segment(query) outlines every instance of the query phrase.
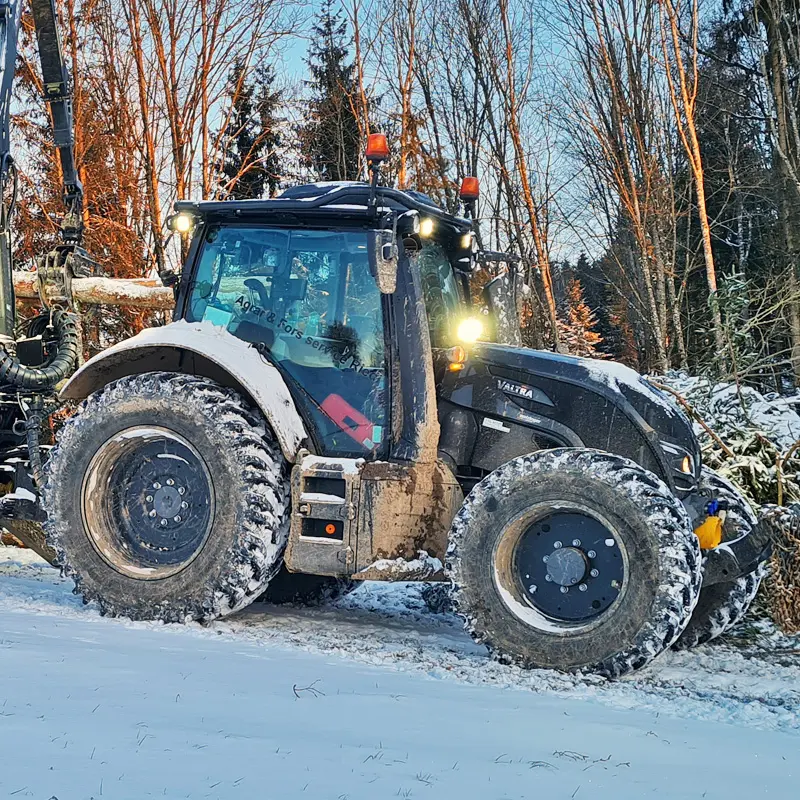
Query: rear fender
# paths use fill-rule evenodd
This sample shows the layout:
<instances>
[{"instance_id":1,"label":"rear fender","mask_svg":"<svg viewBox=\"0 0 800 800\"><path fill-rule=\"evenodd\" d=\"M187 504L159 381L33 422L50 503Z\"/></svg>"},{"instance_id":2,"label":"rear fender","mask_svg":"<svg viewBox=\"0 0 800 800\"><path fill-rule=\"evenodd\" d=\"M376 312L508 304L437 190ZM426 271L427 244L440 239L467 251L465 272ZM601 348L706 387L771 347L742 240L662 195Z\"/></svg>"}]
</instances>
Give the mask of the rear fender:
<instances>
[{"instance_id":1,"label":"rear fender","mask_svg":"<svg viewBox=\"0 0 800 800\"><path fill-rule=\"evenodd\" d=\"M108 348L85 363L60 390L60 397L65 400L81 400L119 378L145 372L164 371L200 375L236 390L261 411L273 430L286 460L293 462L301 444L307 437L307 432L288 388L280 372L247 343L237 338L224 329L208 322L192 323L178 321L164 326L144 330L136 336Z\"/></svg>"}]
</instances>

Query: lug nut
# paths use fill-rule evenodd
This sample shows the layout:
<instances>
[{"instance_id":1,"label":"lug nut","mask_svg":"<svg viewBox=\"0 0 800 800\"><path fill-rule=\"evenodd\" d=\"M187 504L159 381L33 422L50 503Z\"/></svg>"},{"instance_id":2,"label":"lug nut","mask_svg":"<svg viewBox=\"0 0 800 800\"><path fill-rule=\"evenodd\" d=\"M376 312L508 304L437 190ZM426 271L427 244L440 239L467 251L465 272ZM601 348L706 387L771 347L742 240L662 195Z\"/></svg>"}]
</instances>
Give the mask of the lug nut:
<instances>
[{"instance_id":1,"label":"lug nut","mask_svg":"<svg viewBox=\"0 0 800 800\"><path fill-rule=\"evenodd\" d=\"M564 586L561 586L560 591L563 594L565 594L569 591L568 587Z\"/></svg>"},{"instance_id":2,"label":"lug nut","mask_svg":"<svg viewBox=\"0 0 800 800\"><path fill-rule=\"evenodd\" d=\"M572 541L572 545L576 547L578 547L581 545L581 541L579 539L575 539Z\"/></svg>"},{"instance_id":3,"label":"lug nut","mask_svg":"<svg viewBox=\"0 0 800 800\"><path fill-rule=\"evenodd\" d=\"M598 577L599 573L600 572L596 569L592 569L590 572L590 576L595 578Z\"/></svg>"},{"instance_id":4,"label":"lug nut","mask_svg":"<svg viewBox=\"0 0 800 800\"><path fill-rule=\"evenodd\" d=\"M174 484L174 480L170 478L166 480L166 484L169 486L173 486Z\"/></svg>"},{"instance_id":5,"label":"lug nut","mask_svg":"<svg viewBox=\"0 0 800 800\"><path fill-rule=\"evenodd\" d=\"M156 489L156 490L161 488L161 486L162 486L160 482L157 481L153 483L153 488Z\"/></svg>"},{"instance_id":6,"label":"lug nut","mask_svg":"<svg viewBox=\"0 0 800 800\"><path fill-rule=\"evenodd\" d=\"M181 504L181 508L183 509L187 509L188 507L188 503L184 501Z\"/></svg>"},{"instance_id":7,"label":"lug nut","mask_svg":"<svg viewBox=\"0 0 800 800\"><path fill-rule=\"evenodd\" d=\"M536 592L538 587L535 585L530 585L529 587L529 591L530 593L534 593Z\"/></svg>"},{"instance_id":8,"label":"lug nut","mask_svg":"<svg viewBox=\"0 0 800 800\"><path fill-rule=\"evenodd\" d=\"M588 588L586 584L580 584L579 589L582 593L583 592L587 591Z\"/></svg>"},{"instance_id":9,"label":"lug nut","mask_svg":"<svg viewBox=\"0 0 800 800\"><path fill-rule=\"evenodd\" d=\"M589 558L594 558L596 557L596 553L594 550L590 550L587 554Z\"/></svg>"},{"instance_id":10,"label":"lug nut","mask_svg":"<svg viewBox=\"0 0 800 800\"><path fill-rule=\"evenodd\" d=\"M154 509L149 512L149 515L151 518L156 516L156 512Z\"/></svg>"},{"instance_id":11,"label":"lug nut","mask_svg":"<svg viewBox=\"0 0 800 800\"><path fill-rule=\"evenodd\" d=\"M179 523L183 520L182 519L180 515L176 515L173 519L174 522Z\"/></svg>"},{"instance_id":12,"label":"lug nut","mask_svg":"<svg viewBox=\"0 0 800 800\"><path fill-rule=\"evenodd\" d=\"M542 559L543 562L546 563L549 561L549 555L545 555Z\"/></svg>"},{"instance_id":13,"label":"lug nut","mask_svg":"<svg viewBox=\"0 0 800 800\"><path fill-rule=\"evenodd\" d=\"M554 548L557 549L559 549L563 547L562 542L558 541L557 540L554 544Z\"/></svg>"},{"instance_id":14,"label":"lug nut","mask_svg":"<svg viewBox=\"0 0 800 800\"><path fill-rule=\"evenodd\" d=\"M146 498L146 502L148 502L149 503L153 501L153 496L151 495L147 495Z\"/></svg>"},{"instance_id":15,"label":"lug nut","mask_svg":"<svg viewBox=\"0 0 800 800\"><path fill-rule=\"evenodd\" d=\"M185 489L184 487L178 487L177 492L178 490L179 495L184 495L186 490Z\"/></svg>"},{"instance_id":16,"label":"lug nut","mask_svg":"<svg viewBox=\"0 0 800 800\"><path fill-rule=\"evenodd\" d=\"M549 582L552 582L553 579L552 578L548 573L545 577L545 580Z\"/></svg>"},{"instance_id":17,"label":"lug nut","mask_svg":"<svg viewBox=\"0 0 800 800\"><path fill-rule=\"evenodd\" d=\"M160 522L160 523L162 526L166 526L168 524L166 518L162 518Z\"/></svg>"}]
</instances>

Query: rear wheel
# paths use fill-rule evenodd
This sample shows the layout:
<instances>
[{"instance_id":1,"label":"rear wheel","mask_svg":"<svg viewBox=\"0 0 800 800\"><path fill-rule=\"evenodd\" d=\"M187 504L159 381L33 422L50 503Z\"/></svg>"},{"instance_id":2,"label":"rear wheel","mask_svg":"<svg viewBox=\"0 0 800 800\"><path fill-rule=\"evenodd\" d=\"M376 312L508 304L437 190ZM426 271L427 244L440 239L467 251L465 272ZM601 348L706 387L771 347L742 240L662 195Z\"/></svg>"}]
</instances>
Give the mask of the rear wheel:
<instances>
[{"instance_id":1,"label":"rear wheel","mask_svg":"<svg viewBox=\"0 0 800 800\"><path fill-rule=\"evenodd\" d=\"M509 461L477 485L454 520L447 560L457 610L465 617L469 632L502 660L533 667L594 671L614 678L644 666L675 641L687 623L700 591L700 551L685 509L660 479L628 460L599 451L562 449L538 452Z\"/></svg>"},{"instance_id":2,"label":"rear wheel","mask_svg":"<svg viewBox=\"0 0 800 800\"><path fill-rule=\"evenodd\" d=\"M105 614L169 621L210 620L241 608L261 593L278 567L286 539L286 478L283 459L263 419L234 392L203 378L171 373L148 373L118 380L91 396L63 427L48 465L48 478L41 494L48 517L44 527L58 564L75 579L76 589L87 602L94 599Z\"/></svg>"},{"instance_id":3,"label":"rear wheel","mask_svg":"<svg viewBox=\"0 0 800 800\"><path fill-rule=\"evenodd\" d=\"M689 624L675 645L676 649L688 649L713 640L732 628L743 619L755 598L766 570L765 565L761 564L755 570L732 581L715 584L703 588ZM728 508L723 528L723 541L729 541L750 532L757 523L757 519L746 500L731 483L704 466L701 480L716 498L727 501Z\"/></svg>"}]
</instances>

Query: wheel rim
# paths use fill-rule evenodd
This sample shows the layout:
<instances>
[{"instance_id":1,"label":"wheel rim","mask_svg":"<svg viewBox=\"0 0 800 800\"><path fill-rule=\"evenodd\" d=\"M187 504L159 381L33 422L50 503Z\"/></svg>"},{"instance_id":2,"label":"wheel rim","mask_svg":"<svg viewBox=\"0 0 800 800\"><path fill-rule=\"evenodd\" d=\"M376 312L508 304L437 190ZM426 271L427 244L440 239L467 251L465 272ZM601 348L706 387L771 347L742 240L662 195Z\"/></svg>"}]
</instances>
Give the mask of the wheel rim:
<instances>
[{"instance_id":1,"label":"wheel rim","mask_svg":"<svg viewBox=\"0 0 800 800\"><path fill-rule=\"evenodd\" d=\"M162 427L132 427L119 432L101 446L90 462L83 481L81 503L84 528L92 545L101 557L118 572L142 580L161 579L180 572L200 553L208 537L214 517L214 491L207 465L195 448L179 434Z\"/></svg>"},{"instance_id":2,"label":"wheel rim","mask_svg":"<svg viewBox=\"0 0 800 800\"><path fill-rule=\"evenodd\" d=\"M567 506L542 505L531 509L508 526L499 540L494 556L494 581L503 602L512 613L531 627L550 632L574 633L589 630L603 623L621 601L627 589L628 556L623 542L606 518L585 506L571 504Z\"/></svg>"}]
</instances>

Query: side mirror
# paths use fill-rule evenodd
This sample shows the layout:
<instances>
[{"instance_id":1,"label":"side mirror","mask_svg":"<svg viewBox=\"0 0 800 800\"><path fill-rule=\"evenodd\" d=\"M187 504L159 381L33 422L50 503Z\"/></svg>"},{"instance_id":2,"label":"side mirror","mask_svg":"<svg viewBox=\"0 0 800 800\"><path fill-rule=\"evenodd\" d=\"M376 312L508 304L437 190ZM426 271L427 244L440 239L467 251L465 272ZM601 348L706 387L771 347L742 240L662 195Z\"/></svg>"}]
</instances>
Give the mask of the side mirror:
<instances>
[{"instance_id":1,"label":"side mirror","mask_svg":"<svg viewBox=\"0 0 800 800\"><path fill-rule=\"evenodd\" d=\"M373 273L379 290L382 294L392 294L396 291L398 263L398 250L396 237L393 231L387 230L369 231L369 240L370 258L373 269Z\"/></svg>"}]
</instances>

